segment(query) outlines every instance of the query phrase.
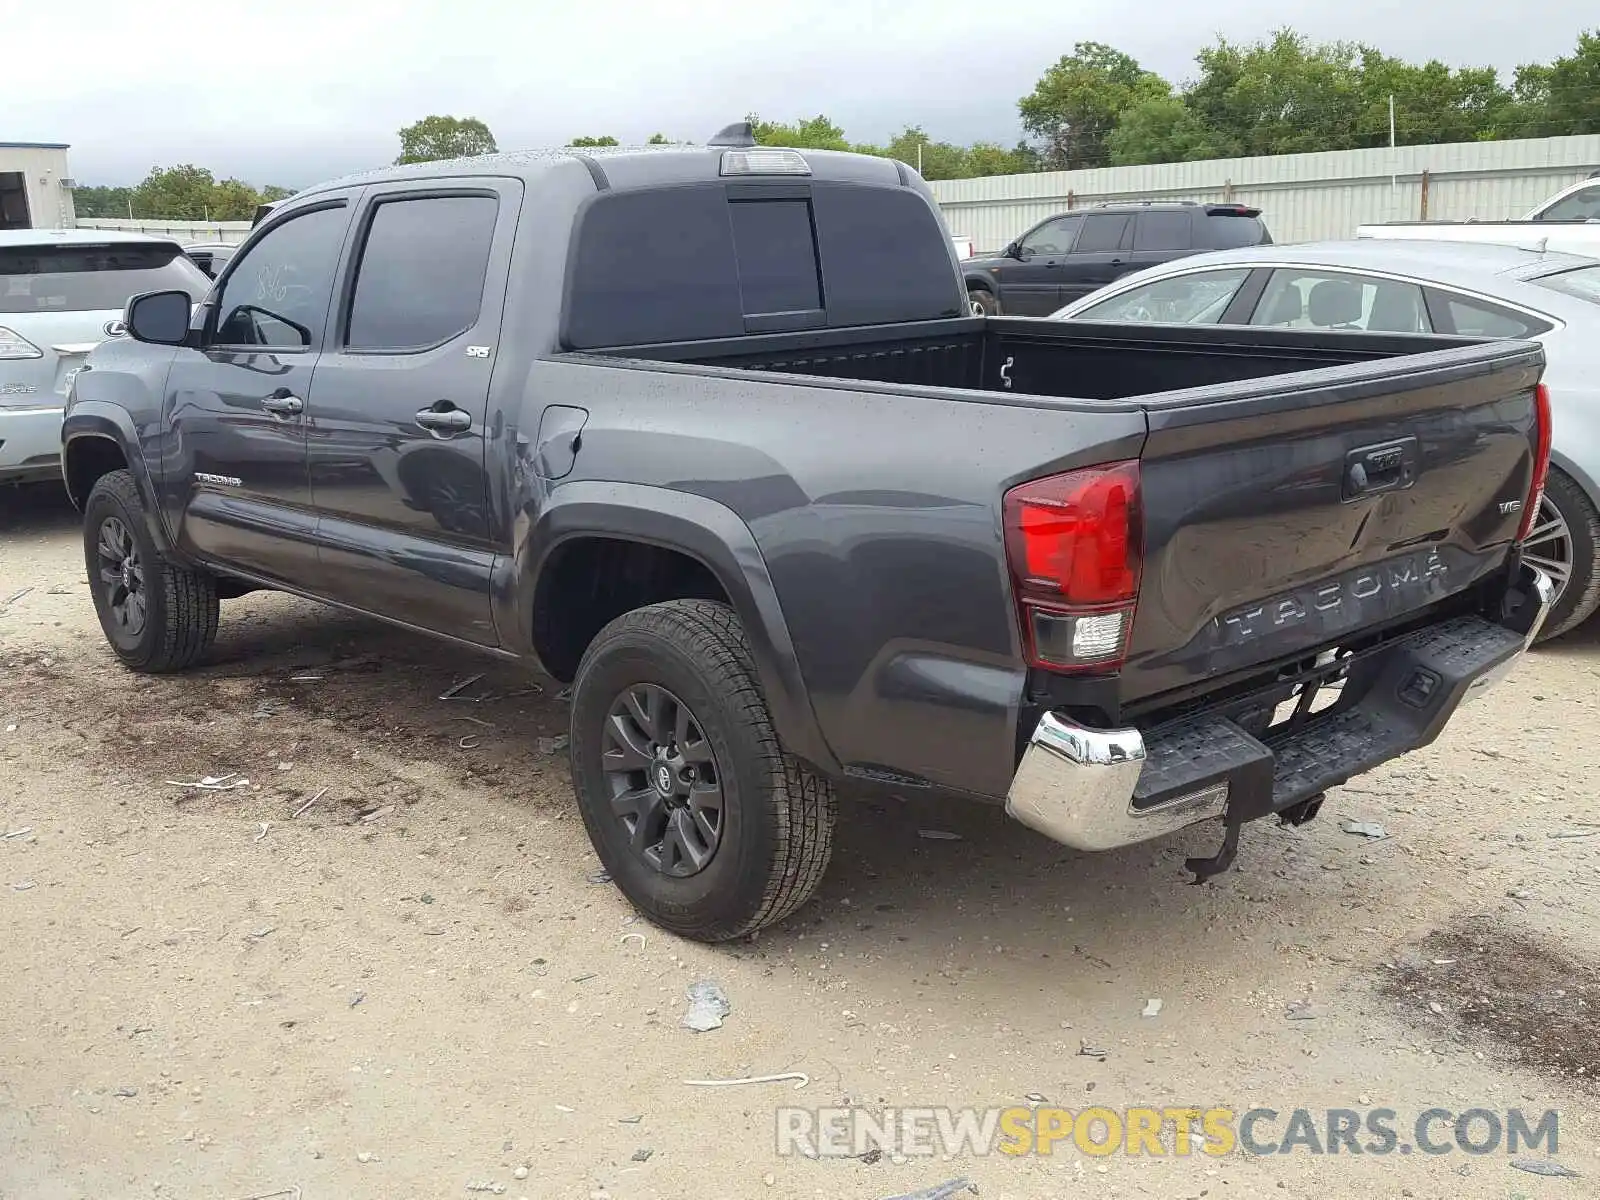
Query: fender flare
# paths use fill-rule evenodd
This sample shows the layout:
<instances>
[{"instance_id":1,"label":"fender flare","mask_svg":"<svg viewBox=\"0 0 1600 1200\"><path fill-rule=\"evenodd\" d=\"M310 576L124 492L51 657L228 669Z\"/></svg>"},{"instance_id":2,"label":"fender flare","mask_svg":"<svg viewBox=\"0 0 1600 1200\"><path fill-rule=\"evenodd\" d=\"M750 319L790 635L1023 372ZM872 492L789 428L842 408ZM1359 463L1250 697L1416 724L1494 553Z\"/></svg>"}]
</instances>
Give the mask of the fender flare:
<instances>
[{"instance_id":1,"label":"fender flare","mask_svg":"<svg viewBox=\"0 0 1600 1200\"><path fill-rule=\"evenodd\" d=\"M785 750L836 776L840 767L821 733L771 575L752 532L734 510L704 496L647 485L598 481L577 481L556 487L501 569L506 573L494 590L508 623L500 623L502 639L532 655L533 606L541 575L552 555L562 544L579 537L602 537L646 543L688 555L706 567L723 587L744 627L775 728Z\"/></svg>"},{"instance_id":2,"label":"fender flare","mask_svg":"<svg viewBox=\"0 0 1600 1200\"><path fill-rule=\"evenodd\" d=\"M157 547L165 555L173 554L173 542L165 526L156 490L131 417L122 407L98 401L78 401L72 405L62 421L62 459L63 479L67 479L67 465L71 442L85 438L108 440L117 445L135 482L145 513L146 524ZM74 495L69 484L68 493L75 506L81 509L86 496Z\"/></svg>"},{"instance_id":3,"label":"fender flare","mask_svg":"<svg viewBox=\"0 0 1600 1200\"><path fill-rule=\"evenodd\" d=\"M963 270L964 285L967 291L980 289L989 291L997 300L1001 297L999 284L991 271L980 269L968 269Z\"/></svg>"}]
</instances>

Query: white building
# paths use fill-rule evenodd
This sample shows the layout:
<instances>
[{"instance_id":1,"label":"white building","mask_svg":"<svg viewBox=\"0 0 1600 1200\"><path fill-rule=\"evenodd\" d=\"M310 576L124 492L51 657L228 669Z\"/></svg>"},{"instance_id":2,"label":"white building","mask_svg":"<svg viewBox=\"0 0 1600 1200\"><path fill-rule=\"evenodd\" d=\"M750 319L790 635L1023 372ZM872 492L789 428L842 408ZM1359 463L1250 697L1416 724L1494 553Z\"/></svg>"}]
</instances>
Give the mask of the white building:
<instances>
[{"instance_id":1,"label":"white building","mask_svg":"<svg viewBox=\"0 0 1600 1200\"><path fill-rule=\"evenodd\" d=\"M66 144L0 141L0 229L31 228L70 228L74 226L73 181L69 173Z\"/></svg>"}]
</instances>

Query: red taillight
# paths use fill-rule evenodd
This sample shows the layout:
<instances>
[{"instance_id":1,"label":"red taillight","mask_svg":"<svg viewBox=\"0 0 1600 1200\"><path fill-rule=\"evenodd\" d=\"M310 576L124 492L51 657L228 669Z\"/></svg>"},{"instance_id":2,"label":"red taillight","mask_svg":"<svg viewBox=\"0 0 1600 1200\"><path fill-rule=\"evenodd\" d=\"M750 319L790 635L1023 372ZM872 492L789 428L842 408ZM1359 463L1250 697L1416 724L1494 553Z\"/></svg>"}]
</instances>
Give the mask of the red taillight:
<instances>
[{"instance_id":1,"label":"red taillight","mask_svg":"<svg viewBox=\"0 0 1600 1200\"><path fill-rule=\"evenodd\" d=\"M1142 521L1137 461L1124 461L1031 481L1007 491L1002 505L1006 547L1028 659L1034 665L1057 670L1107 669L1122 662L1140 582Z\"/></svg>"},{"instance_id":2,"label":"red taillight","mask_svg":"<svg viewBox=\"0 0 1600 1200\"><path fill-rule=\"evenodd\" d=\"M1525 539L1535 522L1542 499L1548 472L1553 430L1550 400L1547 386L1542 383L1535 388L1535 408L1537 427L1532 479L1517 538L1519 542Z\"/></svg>"}]
</instances>

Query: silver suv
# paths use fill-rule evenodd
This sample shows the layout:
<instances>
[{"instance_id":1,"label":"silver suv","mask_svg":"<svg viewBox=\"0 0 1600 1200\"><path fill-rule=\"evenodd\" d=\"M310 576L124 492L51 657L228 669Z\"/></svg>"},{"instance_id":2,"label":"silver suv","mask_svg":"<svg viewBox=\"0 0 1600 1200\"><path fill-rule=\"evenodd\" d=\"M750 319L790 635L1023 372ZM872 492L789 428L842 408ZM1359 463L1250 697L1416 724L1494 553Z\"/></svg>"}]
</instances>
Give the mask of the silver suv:
<instances>
[{"instance_id":1,"label":"silver suv","mask_svg":"<svg viewBox=\"0 0 1600 1200\"><path fill-rule=\"evenodd\" d=\"M198 302L205 294L211 282L175 242L122 231L85 230L0 230L0 484L60 478L60 425L66 396L89 351L106 338L121 335L123 307L132 296L149 291L182 289Z\"/></svg>"}]
</instances>

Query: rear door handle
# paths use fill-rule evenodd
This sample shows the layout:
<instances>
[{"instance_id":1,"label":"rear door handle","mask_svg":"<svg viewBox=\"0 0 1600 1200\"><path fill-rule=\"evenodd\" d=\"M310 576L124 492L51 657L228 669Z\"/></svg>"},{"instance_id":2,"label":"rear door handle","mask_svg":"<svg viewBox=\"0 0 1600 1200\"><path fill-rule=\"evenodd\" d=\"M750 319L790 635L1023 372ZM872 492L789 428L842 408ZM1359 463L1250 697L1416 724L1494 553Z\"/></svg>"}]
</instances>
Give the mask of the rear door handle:
<instances>
[{"instance_id":1,"label":"rear door handle","mask_svg":"<svg viewBox=\"0 0 1600 1200\"><path fill-rule=\"evenodd\" d=\"M261 408L274 415L286 417L299 415L303 412L304 404L302 399L290 393L284 388L261 400Z\"/></svg>"},{"instance_id":2,"label":"rear door handle","mask_svg":"<svg viewBox=\"0 0 1600 1200\"><path fill-rule=\"evenodd\" d=\"M470 429L472 422L471 416L467 411L453 407L448 409L432 408L419 411L415 416L416 424L425 429L435 432L462 432Z\"/></svg>"}]
</instances>

